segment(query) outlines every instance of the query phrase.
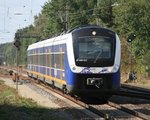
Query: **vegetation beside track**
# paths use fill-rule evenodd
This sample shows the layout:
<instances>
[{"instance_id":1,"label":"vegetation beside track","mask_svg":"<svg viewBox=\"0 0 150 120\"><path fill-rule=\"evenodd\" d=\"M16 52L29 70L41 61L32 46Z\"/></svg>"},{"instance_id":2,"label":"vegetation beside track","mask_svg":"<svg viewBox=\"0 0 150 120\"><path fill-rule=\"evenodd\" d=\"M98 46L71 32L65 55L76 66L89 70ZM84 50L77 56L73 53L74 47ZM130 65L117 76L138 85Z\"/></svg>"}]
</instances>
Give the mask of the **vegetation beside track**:
<instances>
[{"instance_id":1,"label":"vegetation beside track","mask_svg":"<svg viewBox=\"0 0 150 120\"><path fill-rule=\"evenodd\" d=\"M54 109L47 109L37 105L38 104L31 99L28 99L20 97L15 89L9 87L5 85L3 81L1 79L0 82L0 120L34 120L61 120L65 119L64 117L60 116L59 112L61 111Z\"/></svg>"},{"instance_id":2,"label":"vegetation beside track","mask_svg":"<svg viewBox=\"0 0 150 120\"><path fill-rule=\"evenodd\" d=\"M21 44L19 54L19 64L27 66L27 47L31 44L49 38L59 35L65 31L69 30L77 26L91 24L96 24L107 27L114 30L119 34L121 40L122 48L121 63L121 67L122 77L124 74L124 79L128 80L128 74L131 70L131 64L132 66L134 71L136 71L139 79L145 77L148 81L150 78L150 44L150 23L149 25L150 13L149 9L150 7L149 0L50 0L43 5L43 8L40 14L34 17L34 25L31 25L24 28L19 29L15 34L15 38L20 40ZM4 54L5 65L16 65L16 50L13 43L6 43L0 45L0 51L3 56ZM131 51L131 43L127 42L128 38L133 32L137 36L132 43L132 54ZM133 59L131 63L131 54Z\"/></svg>"}]
</instances>

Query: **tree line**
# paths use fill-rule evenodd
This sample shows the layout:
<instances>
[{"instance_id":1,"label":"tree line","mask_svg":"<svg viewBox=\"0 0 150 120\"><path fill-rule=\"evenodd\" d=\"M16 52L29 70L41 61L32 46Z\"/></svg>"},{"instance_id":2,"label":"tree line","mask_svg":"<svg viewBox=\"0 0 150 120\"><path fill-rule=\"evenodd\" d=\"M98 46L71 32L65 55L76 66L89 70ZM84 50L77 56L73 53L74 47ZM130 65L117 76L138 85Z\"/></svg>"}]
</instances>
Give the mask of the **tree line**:
<instances>
[{"instance_id":1,"label":"tree line","mask_svg":"<svg viewBox=\"0 0 150 120\"><path fill-rule=\"evenodd\" d=\"M132 53L133 63L133 68L140 73L145 75L150 76L150 61L149 63L150 57L150 23L149 25L150 13L149 9L150 7L150 0L131 0L133 1L125 0L52 0L45 3L42 10L40 14L34 17L34 24L22 29L19 29L15 34L20 36L19 40L21 41L20 56L20 64L26 65L27 60L26 53L27 47L31 44L52 37L56 36L73 28L77 26L91 24L100 25L111 29L115 31L119 34L121 40L122 46L122 71L129 72L131 63L130 60L130 54L131 52L130 43L127 42L127 38L133 33L137 36L132 42L133 47ZM12 59L15 54L15 50L12 46L14 45L10 43L3 45L1 51L5 52L5 55L7 59L7 64L15 64L15 58L13 61Z\"/></svg>"}]
</instances>

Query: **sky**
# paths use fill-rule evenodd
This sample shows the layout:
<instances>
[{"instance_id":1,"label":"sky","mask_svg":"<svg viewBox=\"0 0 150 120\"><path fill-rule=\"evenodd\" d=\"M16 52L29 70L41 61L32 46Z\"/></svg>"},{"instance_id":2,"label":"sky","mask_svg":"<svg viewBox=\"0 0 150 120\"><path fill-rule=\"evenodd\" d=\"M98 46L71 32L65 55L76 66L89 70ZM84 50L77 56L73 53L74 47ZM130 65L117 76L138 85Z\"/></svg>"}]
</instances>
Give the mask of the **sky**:
<instances>
[{"instance_id":1,"label":"sky","mask_svg":"<svg viewBox=\"0 0 150 120\"><path fill-rule=\"evenodd\" d=\"M50 0L0 0L0 44L4 43L13 42L14 40L14 36L17 30L17 29L21 29L26 27L32 24L33 24L34 20L34 16L39 14L41 12L42 8L42 7L45 3L46 2Z\"/></svg>"}]
</instances>

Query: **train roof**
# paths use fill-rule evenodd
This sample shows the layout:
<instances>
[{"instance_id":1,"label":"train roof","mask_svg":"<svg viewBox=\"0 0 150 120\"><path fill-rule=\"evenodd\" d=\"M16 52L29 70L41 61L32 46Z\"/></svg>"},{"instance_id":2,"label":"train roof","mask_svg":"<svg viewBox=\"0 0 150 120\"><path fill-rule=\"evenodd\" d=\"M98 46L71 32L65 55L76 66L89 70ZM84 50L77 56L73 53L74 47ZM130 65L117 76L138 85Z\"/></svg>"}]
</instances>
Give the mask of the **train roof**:
<instances>
[{"instance_id":1,"label":"train roof","mask_svg":"<svg viewBox=\"0 0 150 120\"><path fill-rule=\"evenodd\" d=\"M84 29L96 28L100 28L106 30L113 32L115 31L112 30L98 25L81 25L83 26L78 26L68 31L68 33L73 32Z\"/></svg>"},{"instance_id":2,"label":"train roof","mask_svg":"<svg viewBox=\"0 0 150 120\"><path fill-rule=\"evenodd\" d=\"M107 28L101 27L103 26L95 25L81 25L83 26L78 26L68 31L66 32L68 33L64 33L56 37L51 38L35 43L34 43L30 45L29 44L28 50L35 49L33 48L38 48L42 47L42 46L53 42L54 41L58 41L66 38L68 34L71 34L77 31L87 29L88 29L92 28L90 29L95 28L100 28L104 30L107 30L111 32L115 33L115 32Z\"/></svg>"},{"instance_id":3,"label":"train roof","mask_svg":"<svg viewBox=\"0 0 150 120\"><path fill-rule=\"evenodd\" d=\"M49 38L39 42L31 44L32 45L29 45L27 50L29 50L42 47L45 46L46 46L51 43L55 41L59 41L67 38L68 34L63 34L65 35L56 36L58 37Z\"/></svg>"}]
</instances>

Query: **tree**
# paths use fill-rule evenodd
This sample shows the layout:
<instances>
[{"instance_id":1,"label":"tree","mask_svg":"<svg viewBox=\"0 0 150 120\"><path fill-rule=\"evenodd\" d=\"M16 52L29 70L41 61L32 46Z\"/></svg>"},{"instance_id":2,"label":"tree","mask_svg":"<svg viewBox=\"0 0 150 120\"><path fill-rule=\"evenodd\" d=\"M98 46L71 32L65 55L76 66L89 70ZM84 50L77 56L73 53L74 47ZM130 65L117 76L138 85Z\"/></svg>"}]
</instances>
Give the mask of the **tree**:
<instances>
[{"instance_id":1,"label":"tree","mask_svg":"<svg viewBox=\"0 0 150 120\"><path fill-rule=\"evenodd\" d=\"M150 48L149 43L150 45L150 39L149 41L150 35L150 23L149 25L150 13L149 9L150 7L150 2L146 0L135 0L131 1L125 0L118 0L119 6L114 8L113 10L115 17L115 27L118 32L123 36L126 38L132 33L134 32L136 35L136 39L133 43L133 46L134 56L137 63L143 66L148 66L144 63L147 63L145 57L147 57L147 52L149 53ZM146 62L141 62L144 61ZM146 67L141 67L144 68Z\"/></svg>"}]
</instances>

